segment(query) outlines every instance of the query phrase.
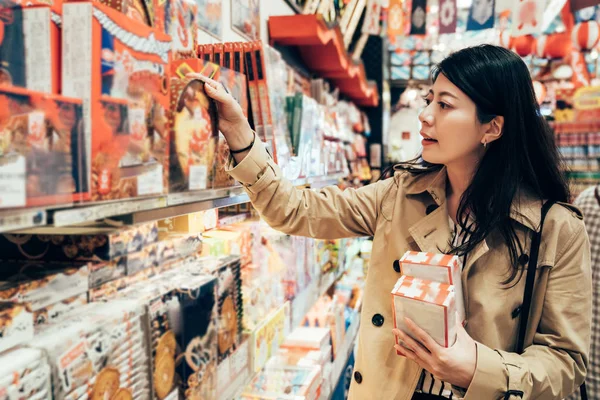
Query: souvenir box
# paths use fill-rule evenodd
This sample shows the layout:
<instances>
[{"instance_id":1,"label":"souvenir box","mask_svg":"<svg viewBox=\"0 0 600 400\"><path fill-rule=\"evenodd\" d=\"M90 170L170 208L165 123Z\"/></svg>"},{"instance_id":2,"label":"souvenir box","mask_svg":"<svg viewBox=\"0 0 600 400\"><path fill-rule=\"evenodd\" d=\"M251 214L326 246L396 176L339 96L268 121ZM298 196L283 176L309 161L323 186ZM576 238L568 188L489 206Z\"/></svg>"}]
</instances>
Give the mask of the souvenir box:
<instances>
[{"instance_id":1,"label":"souvenir box","mask_svg":"<svg viewBox=\"0 0 600 400\"><path fill-rule=\"evenodd\" d=\"M218 218L219 212L217 208L205 211L197 212L158 221L159 230L161 231L161 234L165 234L177 232L190 233L202 233L208 230L216 228L218 223Z\"/></svg>"},{"instance_id":2,"label":"souvenir box","mask_svg":"<svg viewBox=\"0 0 600 400\"><path fill-rule=\"evenodd\" d=\"M404 318L408 317L426 332L439 344L444 347L449 347L454 344L456 337L456 310L454 289L452 285L420 279L409 276L402 276L397 282L392 292L392 298L394 326L414 338L414 334L407 328ZM400 344L397 337L395 343Z\"/></svg>"},{"instance_id":3,"label":"souvenir box","mask_svg":"<svg viewBox=\"0 0 600 400\"><path fill-rule=\"evenodd\" d=\"M56 19L47 3L35 0L25 3L20 1L2 0L0 6L3 11L3 34L0 40L0 85L10 85L44 93L59 94L60 66L60 26L54 22Z\"/></svg>"},{"instance_id":4,"label":"souvenir box","mask_svg":"<svg viewBox=\"0 0 600 400\"><path fill-rule=\"evenodd\" d=\"M58 321L42 329L30 343L31 347L43 349L47 354L53 369L53 398L59 400L86 398L98 399L129 398L150 398L149 358L145 332L141 317L143 310L134 302L111 301L106 303L92 303L64 316Z\"/></svg>"},{"instance_id":5,"label":"souvenir box","mask_svg":"<svg viewBox=\"0 0 600 400\"><path fill-rule=\"evenodd\" d=\"M182 79L173 77L171 81L171 151L170 174L170 193L207 189L211 187L214 160L218 136L216 109L216 104L204 93L204 83L198 80Z\"/></svg>"},{"instance_id":6,"label":"souvenir box","mask_svg":"<svg viewBox=\"0 0 600 400\"><path fill-rule=\"evenodd\" d=\"M410 251L405 253L399 261L401 274L415 277L421 279L453 285L455 294L456 307L460 320L466 322L466 316L462 288L461 274L463 266L459 256L451 255Z\"/></svg>"},{"instance_id":7,"label":"souvenir box","mask_svg":"<svg viewBox=\"0 0 600 400\"><path fill-rule=\"evenodd\" d=\"M17 399L40 400L50 399L52 395L51 382L51 368L41 350L21 347L0 354L0 398L5 399Z\"/></svg>"},{"instance_id":8,"label":"souvenir box","mask_svg":"<svg viewBox=\"0 0 600 400\"><path fill-rule=\"evenodd\" d=\"M85 148L86 144L82 120L82 104L80 100L13 87L1 87L0 92L0 208L31 207L60 204L67 204L89 198L89 187L86 182L86 171L84 167L86 156Z\"/></svg>"},{"instance_id":9,"label":"souvenir box","mask_svg":"<svg viewBox=\"0 0 600 400\"><path fill-rule=\"evenodd\" d=\"M0 302L0 353L26 342L32 338L34 333L34 320L33 313L28 309L27 305L23 304L7 302ZM2 379L1 374L0 379Z\"/></svg>"},{"instance_id":10,"label":"souvenir box","mask_svg":"<svg viewBox=\"0 0 600 400\"><path fill-rule=\"evenodd\" d=\"M47 227L42 227L21 231L17 234L6 234L0 236L1 258L5 260L38 260L42 259L53 261L88 261L111 260L118 257L141 250L145 246L154 243L158 240L158 226L156 222L118 228L102 225L86 227L67 227L63 228Z\"/></svg>"},{"instance_id":11,"label":"souvenir box","mask_svg":"<svg viewBox=\"0 0 600 400\"><path fill-rule=\"evenodd\" d=\"M44 264L36 263L22 264L24 263L15 264L3 263L10 270L18 270L17 274L0 282L0 300L24 303L34 312L55 304L72 297L87 293L89 286L89 271L87 265L81 265L69 267L59 263L50 263Z\"/></svg>"},{"instance_id":12,"label":"souvenir box","mask_svg":"<svg viewBox=\"0 0 600 400\"><path fill-rule=\"evenodd\" d=\"M169 36L133 20L113 9L98 3L76 2L63 4L63 37L62 90L63 94L82 98L84 105L84 123L88 147L88 168L93 200L112 200L166 193L168 177L168 145L169 73L168 64L171 53L171 42Z\"/></svg>"}]
</instances>

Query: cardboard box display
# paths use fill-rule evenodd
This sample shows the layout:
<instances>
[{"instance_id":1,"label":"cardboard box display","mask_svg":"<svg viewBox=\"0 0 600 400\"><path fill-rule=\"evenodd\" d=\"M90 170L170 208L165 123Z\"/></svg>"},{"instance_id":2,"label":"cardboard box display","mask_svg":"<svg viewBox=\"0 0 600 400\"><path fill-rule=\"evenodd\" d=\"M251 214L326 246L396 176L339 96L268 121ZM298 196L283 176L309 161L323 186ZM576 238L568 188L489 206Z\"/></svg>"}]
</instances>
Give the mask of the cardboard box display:
<instances>
[{"instance_id":1,"label":"cardboard box display","mask_svg":"<svg viewBox=\"0 0 600 400\"><path fill-rule=\"evenodd\" d=\"M170 192L180 192L206 189L211 187L214 158L218 136L216 110L215 103L204 93L204 84L198 80L173 78L171 82L171 124L172 130L171 139Z\"/></svg>"},{"instance_id":2,"label":"cardboard box display","mask_svg":"<svg viewBox=\"0 0 600 400\"><path fill-rule=\"evenodd\" d=\"M21 271L9 279L0 282L0 300L10 301L27 304L30 309L34 312L72 297L86 293L89 288L89 270L87 265L79 265L65 268L64 264L57 263L51 264L28 263L30 264L17 264ZM15 268L9 264L8 268Z\"/></svg>"},{"instance_id":3,"label":"cardboard box display","mask_svg":"<svg viewBox=\"0 0 600 400\"><path fill-rule=\"evenodd\" d=\"M400 265L401 274L411 276L422 279L453 285L455 294L456 308L460 321L466 324L466 315L463 296L461 275L463 266L460 257L453 255L407 251L399 261Z\"/></svg>"},{"instance_id":4,"label":"cardboard box display","mask_svg":"<svg viewBox=\"0 0 600 400\"><path fill-rule=\"evenodd\" d=\"M39 206L71 203L89 198L89 187L86 183L86 171L80 167L86 158L85 147L85 138L82 122L82 105L80 100L13 87L1 87L0 95L0 208L34 207Z\"/></svg>"},{"instance_id":5,"label":"cardboard box display","mask_svg":"<svg viewBox=\"0 0 600 400\"><path fill-rule=\"evenodd\" d=\"M32 339L34 334L34 319L32 311L24 304L5 302L0 302L0 353L24 343Z\"/></svg>"},{"instance_id":6,"label":"cardboard box display","mask_svg":"<svg viewBox=\"0 0 600 400\"><path fill-rule=\"evenodd\" d=\"M30 348L20 347L0 354L0 395L4 399L34 399L38 400L51 398L51 369L42 351Z\"/></svg>"},{"instance_id":7,"label":"cardboard box display","mask_svg":"<svg viewBox=\"0 0 600 400\"><path fill-rule=\"evenodd\" d=\"M7 260L37 260L60 261L108 261L140 250L144 247L158 241L158 226L157 222L152 222L133 226L117 227L100 225L81 227L66 227L62 228L50 227L41 227L19 231L15 234L0 235L0 245L3 250L0 258Z\"/></svg>"},{"instance_id":8,"label":"cardboard box display","mask_svg":"<svg viewBox=\"0 0 600 400\"><path fill-rule=\"evenodd\" d=\"M4 15L4 33L0 39L0 83L4 85L10 85L44 93L59 94L60 60L60 28L53 20L52 11L48 4L41 1L31 1L25 5L19 1L4 0L0 2Z\"/></svg>"},{"instance_id":9,"label":"cardboard box display","mask_svg":"<svg viewBox=\"0 0 600 400\"><path fill-rule=\"evenodd\" d=\"M404 275L397 282L392 292L392 298L394 326L414 338L413 333L407 328L404 318L408 317L432 337L440 345L446 347L452 346L456 339L456 313L455 294L453 285L430 281ZM395 343L400 344L397 337Z\"/></svg>"},{"instance_id":10,"label":"cardboard box display","mask_svg":"<svg viewBox=\"0 0 600 400\"><path fill-rule=\"evenodd\" d=\"M162 234L167 235L170 233L180 232L187 233L202 233L217 227L219 211L218 209L209 209L211 210L197 212L158 221L158 225Z\"/></svg>"},{"instance_id":11,"label":"cardboard box display","mask_svg":"<svg viewBox=\"0 0 600 400\"><path fill-rule=\"evenodd\" d=\"M63 4L63 94L82 98L84 106L84 124L88 142L88 163L87 170L91 172L89 178L92 189L92 200L110 200L167 193L169 138L167 118L169 106L168 62L170 58L171 42L169 36L133 20L113 9L98 3L77 2Z\"/></svg>"}]
</instances>

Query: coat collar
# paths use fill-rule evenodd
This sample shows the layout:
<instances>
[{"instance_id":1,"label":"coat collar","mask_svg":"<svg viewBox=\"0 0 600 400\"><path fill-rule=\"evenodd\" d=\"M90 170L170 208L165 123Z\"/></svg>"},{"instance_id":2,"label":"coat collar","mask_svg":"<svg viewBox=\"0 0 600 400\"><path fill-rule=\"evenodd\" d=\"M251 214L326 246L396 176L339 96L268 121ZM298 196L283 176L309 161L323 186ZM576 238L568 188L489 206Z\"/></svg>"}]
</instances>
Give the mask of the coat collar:
<instances>
[{"instance_id":1,"label":"coat collar","mask_svg":"<svg viewBox=\"0 0 600 400\"><path fill-rule=\"evenodd\" d=\"M439 171L434 171L429 173L415 174L407 173L407 177L404 181L404 190L407 195L415 195L428 192L434 201L439 205L445 204L446 196L446 190L447 174L446 167L442 167ZM541 220L541 211L542 201L527 191L521 190L517 195L511 207L510 216L513 220L532 230L538 232Z\"/></svg>"}]
</instances>

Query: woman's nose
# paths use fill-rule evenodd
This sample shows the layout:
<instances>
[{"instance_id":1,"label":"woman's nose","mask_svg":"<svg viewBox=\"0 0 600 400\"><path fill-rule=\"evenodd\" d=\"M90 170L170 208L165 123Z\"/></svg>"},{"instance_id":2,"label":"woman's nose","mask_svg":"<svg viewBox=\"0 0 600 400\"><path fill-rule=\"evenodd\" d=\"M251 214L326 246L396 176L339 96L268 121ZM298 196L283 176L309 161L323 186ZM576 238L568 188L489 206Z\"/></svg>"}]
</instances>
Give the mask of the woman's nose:
<instances>
[{"instance_id":1,"label":"woman's nose","mask_svg":"<svg viewBox=\"0 0 600 400\"><path fill-rule=\"evenodd\" d=\"M433 116L430 111L430 107L428 106L424 108L423 108L421 112L419 114L419 119L422 124L433 125L434 120Z\"/></svg>"}]
</instances>

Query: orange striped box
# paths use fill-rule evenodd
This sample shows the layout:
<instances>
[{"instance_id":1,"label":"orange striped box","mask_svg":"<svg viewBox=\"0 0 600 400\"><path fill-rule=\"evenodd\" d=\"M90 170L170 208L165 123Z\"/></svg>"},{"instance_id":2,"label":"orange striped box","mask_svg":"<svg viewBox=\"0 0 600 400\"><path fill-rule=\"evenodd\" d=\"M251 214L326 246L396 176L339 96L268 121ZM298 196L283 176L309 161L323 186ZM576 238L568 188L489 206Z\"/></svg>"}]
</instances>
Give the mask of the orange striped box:
<instances>
[{"instance_id":1,"label":"orange striped box","mask_svg":"<svg viewBox=\"0 0 600 400\"><path fill-rule=\"evenodd\" d=\"M445 347L449 347L453 345L456 339L455 294L453 285L421 279L405 275L398 280L392 292L394 327L404 332L414 338L412 333L405 324L405 317L409 318L430 335L436 342ZM401 344L397 337L396 343Z\"/></svg>"},{"instance_id":2,"label":"orange striped box","mask_svg":"<svg viewBox=\"0 0 600 400\"><path fill-rule=\"evenodd\" d=\"M463 268L461 259L458 256L423 252L407 251L400 260L400 268L402 275L411 276L422 279L453 285L455 294L456 309L460 319L464 325L466 322L466 315L462 288L461 273Z\"/></svg>"}]
</instances>

